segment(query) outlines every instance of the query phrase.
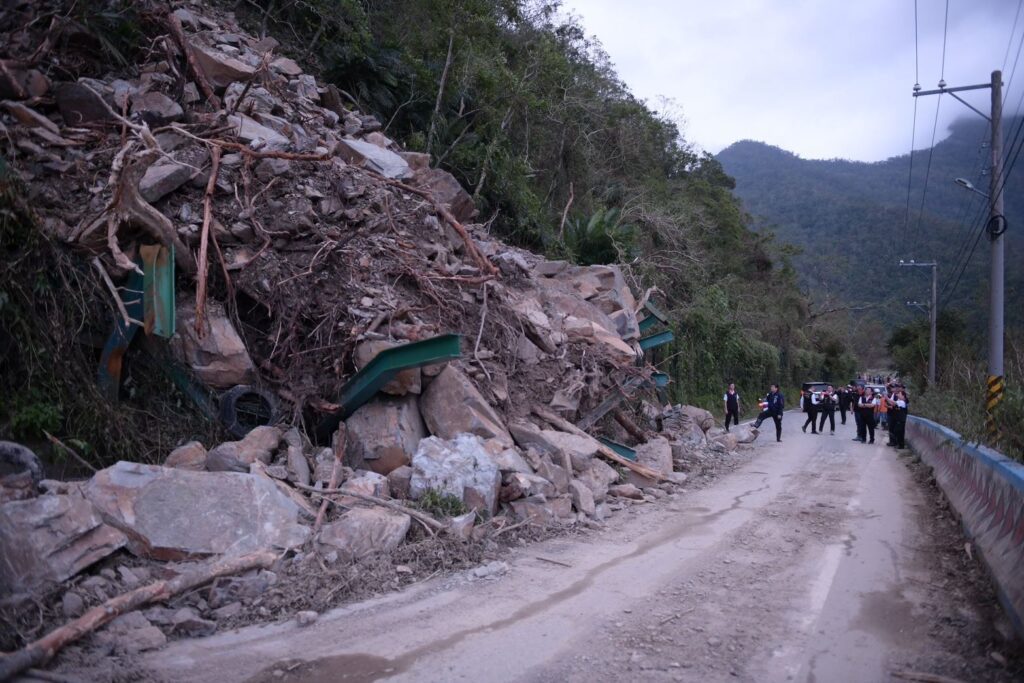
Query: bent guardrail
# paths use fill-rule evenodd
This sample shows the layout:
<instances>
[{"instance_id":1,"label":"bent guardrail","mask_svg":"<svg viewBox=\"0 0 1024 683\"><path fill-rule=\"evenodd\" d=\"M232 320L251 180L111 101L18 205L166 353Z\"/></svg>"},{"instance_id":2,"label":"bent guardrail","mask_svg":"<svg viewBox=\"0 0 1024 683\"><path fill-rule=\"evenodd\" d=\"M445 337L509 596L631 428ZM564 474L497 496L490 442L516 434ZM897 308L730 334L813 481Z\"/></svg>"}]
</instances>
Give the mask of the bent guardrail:
<instances>
[{"instance_id":1,"label":"bent guardrail","mask_svg":"<svg viewBox=\"0 0 1024 683\"><path fill-rule=\"evenodd\" d=\"M964 530L976 545L996 584L998 596L1020 637L1024 638L1024 466L987 447L968 443L957 432L924 418L909 416L906 435L911 446L933 470L937 482L960 517Z\"/></svg>"}]
</instances>

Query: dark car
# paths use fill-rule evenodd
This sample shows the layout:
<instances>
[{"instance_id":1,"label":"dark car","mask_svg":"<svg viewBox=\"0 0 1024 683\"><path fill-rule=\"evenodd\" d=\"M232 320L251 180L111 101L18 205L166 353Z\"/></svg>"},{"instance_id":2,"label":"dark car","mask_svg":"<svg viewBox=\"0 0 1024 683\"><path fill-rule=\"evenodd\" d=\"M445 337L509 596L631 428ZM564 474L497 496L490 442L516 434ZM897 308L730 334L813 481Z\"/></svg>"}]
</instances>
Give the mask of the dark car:
<instances>
[{"instance_id":1,"label":"dark car","mask_svg":"<svg viewBox=\"0 0 1024 683\"><path fill-rule=\"evenodd\" d=\"M821 393L831 384L827 382L817 381L810 382L803 382L801 389L801 396L809 396L813 393ZM807 407L808 401L804 403L803 412L807 412Z\"/></svg>"}]
</instances>

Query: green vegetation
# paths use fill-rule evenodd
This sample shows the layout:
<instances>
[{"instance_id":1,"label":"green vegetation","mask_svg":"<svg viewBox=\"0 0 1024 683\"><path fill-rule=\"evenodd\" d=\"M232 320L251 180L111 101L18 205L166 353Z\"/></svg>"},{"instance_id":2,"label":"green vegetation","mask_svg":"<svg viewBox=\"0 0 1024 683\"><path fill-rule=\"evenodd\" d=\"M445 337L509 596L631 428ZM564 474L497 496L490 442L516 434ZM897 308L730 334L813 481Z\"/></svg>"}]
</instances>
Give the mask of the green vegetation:
<instances>
[{"instance_id":1,"label":"green vegetation","mask_svg":"<svg viewBox=\"0 0 1024 683\"><path fill-rule=\"evenodd\" d=\"M693 151L674 122L632 95L616 74L607 55L556 2L516 0L385 0L367 4L330 0L254 0L232 6L252 31L265 29L353 98L359 109L374 113L386 126L386 133L414 150L431 152L436 164L453 173L474 196L484 221L508 241L578 263L620 263L639 292L653 284L665 294L658 300L671 316L678 342L662 351L662 367L673 375L672 399L716 407L725 381L733 378L747 394L760 393L774 380L790 386L810 378L846 378L856 365L835 322L812 314L788 257L794 252L748 230L748 218L732 192L735 184L715 158Z\"/></svg>"},{"instance_id":2,"label":"green vegetation","mask_svg":"<svg viewBox=\"0 0 1024 683\"><path fill-rule=\"evenodd\" d=\"M460 516L468 511L462 500L455 496L450 494L444 493L434 489L429 489L416 502L416 507L436 517L443 518Z\"/></svg>"},{"instance_id":3,"label":"green vegetation","mask_svg":"<svg viewBox=\"0 0 1024 683\"><path fill-rule=\"evenodd\" d=\"M911 411L945 425L959 432L968 440L986 443L984 402L985 398L986 363L983 349L979 349L962 314L948 312L941 314L937 322L938 343L937 374L935 387L927 387L926 376L928 357L929 329L927 323L918 321L896 329L889 338L888 346L897 367L911 388ZM1007 338L1005 363L1006 393L995 417L1001 437L998 444L991 444L1007 455L1024 462L1024 436L1019 429L1024 421L1024 336L1017 331Z\"/></svg>"}]
</instances>

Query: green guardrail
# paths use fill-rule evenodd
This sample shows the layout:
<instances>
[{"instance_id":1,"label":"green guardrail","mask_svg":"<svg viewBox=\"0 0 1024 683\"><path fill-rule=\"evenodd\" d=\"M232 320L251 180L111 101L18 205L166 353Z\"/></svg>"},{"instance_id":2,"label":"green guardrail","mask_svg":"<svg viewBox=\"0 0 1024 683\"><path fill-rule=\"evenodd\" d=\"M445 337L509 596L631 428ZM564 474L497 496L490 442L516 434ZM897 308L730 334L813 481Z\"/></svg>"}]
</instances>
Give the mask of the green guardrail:
<instances>
[{"instance_id":1,"label":"green guardrail","mask_svg":"<svg viewBox=\"0 0 1024 683\"><path fill-rule=\"evenodd\" d=\"M395 377L400 371L455 359L461 356L461 335L447 334L421 341L394 347L381 352L350 379L342 389L337 402L341 407L340 411L322 418L316 429L316 436L319 443L328 443L341 422L374 396L381 388Z\"/></svg>"}]
</instances>

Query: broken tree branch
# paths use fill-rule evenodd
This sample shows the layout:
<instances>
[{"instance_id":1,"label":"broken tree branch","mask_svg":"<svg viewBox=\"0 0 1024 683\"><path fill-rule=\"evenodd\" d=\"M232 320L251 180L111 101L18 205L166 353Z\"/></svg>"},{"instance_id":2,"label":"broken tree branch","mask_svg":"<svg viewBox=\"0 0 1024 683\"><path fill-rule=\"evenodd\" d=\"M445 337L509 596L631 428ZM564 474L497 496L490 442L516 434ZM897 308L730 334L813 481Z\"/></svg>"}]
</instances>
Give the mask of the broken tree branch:
<instances>
[{"instance_id":1,"label":"broken tree branch","mask_svg":"<svg viewBox=\"0 0 1024 683\"><path fill-rule=\"evenodd\" d=\"M573 183L570 181L568 199L563 211L561 218L559 230L559 242L564 244L564 233L567 217L574 200L574 190Z\"/></svg>"},{"instance_id":2,"label":"broken tree branch","mask_svg":"<svg viewBox=\"0 0 1024 683\"><path fill-rule=\"evenodd\" d=\"M195 332L200 339L205 336L204 320L207 294L208 267L209 263L208 254L212 213L212 198L216 185L222 149L215 145L211 151L211 169L203 200L204 211L197 268L198 267L195 312Z\"/></svg>"},{"instance_id":3,"label":"broken tree branch","mask_svg":"<svg viewBox=\"0 0 1024 683\"><path fill-rule=\"evenodd\" d=\"M91 263L99 272L103 281L112 295L115 304L118 310L121 315L126 327L130 327L132 324L143 325L141 321L133 319L129 315L122 299L118 293L116 288L101 262L98 256L92 259Z\"/></svg>"},{"instance_id":4,"label":"broken tree branch","mask_svg":"<svg viewBox=\"0 0 1024 683\"><path fill-rule=\"evenodd\" d=\"M190 70L195 77L198 85L209 103L216 109L220 109L221 103L202 70L197 64L190 44L185 36L180 19L171 12L166 19L172 35L182 51Z\"/></svg>"},{"instance_id":5,"label":"broken tree branch","mask_svg":"<svg viewBox=\"0 0 1024 683\"><path fill-rule=\"evenodd\" d=\"M328 486L328 490L336 490L342 465L342 458L345 450L346 434L346 428L344 422L340 422L333 443L334 462L330 479ZM320 506L313 528L314 534L318 531L322 524L325 516L329 500L325 497Z\"/></svg>"},{"instance_id":6,"label":"broken tree branch","mask_svg":"<svg viewBox=\"0 0 1024 683\"><path fill-rule=\"evenodd\" d=\"M616 408L612 411L612 415L616 422L626 430L629 434L642 443L646 443L648 438L644 431L620 408Z\"/></svg>"},{"instance_id":7,"label":"broken tree branch","mask_svg":"<svg viewBox=\"0 0 1024 683\"><path fill-rule=\"evenodd\" d=\"M499 271L480 251L464 226L456 219L447 206L437 200L429 191L414 187L400 181L386 177L363 167L362 171L374 177L380 181L389 184L402 190L421 197L430 202L438 214L457 232L464 243L468 254L473 258L481 272L497 278Z\"/></svg>"},{"instance_id":8,"label":"broken tree branch","mask_svg":"<svg viewBox=\"0 0 1024 683\"><path fill-rule=\"evenodd\" d=\"M57 446L72 456L80 464L93 473L97 472L96 468L87 461L75 450L67 445L62 441L43 429L44 434L50 442Z\"/></svg>"},{"instance_id":9,"label":"broken tree branch","mask_svg":"<svg viewBox=\"0 0 1024 683\"><path fill-rule=\"evenodd\" d=\"M250 554L227 558L182 574L172 579L158 581L120 595L90 609L81 616L57 628L18 651L0 657L0 680L8 680L27 669L45 664L63 647L95 631L115 618L149 603L166 600L173 596L206 583L213 579L257 568L268 568L277 559L277 555L269 551L261 551Z\"/></svg>"},{"instance_id":10,"label":"broken tree branch","mask_svg":"<svg viewBox=\"0 0 1024 683\"><path fill-rule=\"evenodd\" d=\"M668 479L665 475L648 467L638 464L620 456L610 449L597 442L599 446L598 453L603 457L643 476L658 481L663 481ZM563 431L590 439L594 439L581 429L549 410L539 406L533 408L533 413Z\"/></svg>"},{"instance_id":11,"label":"broken tree branch","mask_svg":"<svg viewBox=\"0 0 1024 683\"><path fill-rule=\"evenodd\" d=\"M295 486L301 490L317 494L325 497L329 495L340 495L350 497L361 501L371 503L398 512L406 514L420 522L431 531L442 531L446 526L430 516L395 502L368 495L336 488L317 490L315 487L296 483Z\"/></svg>"}]
</instances>

